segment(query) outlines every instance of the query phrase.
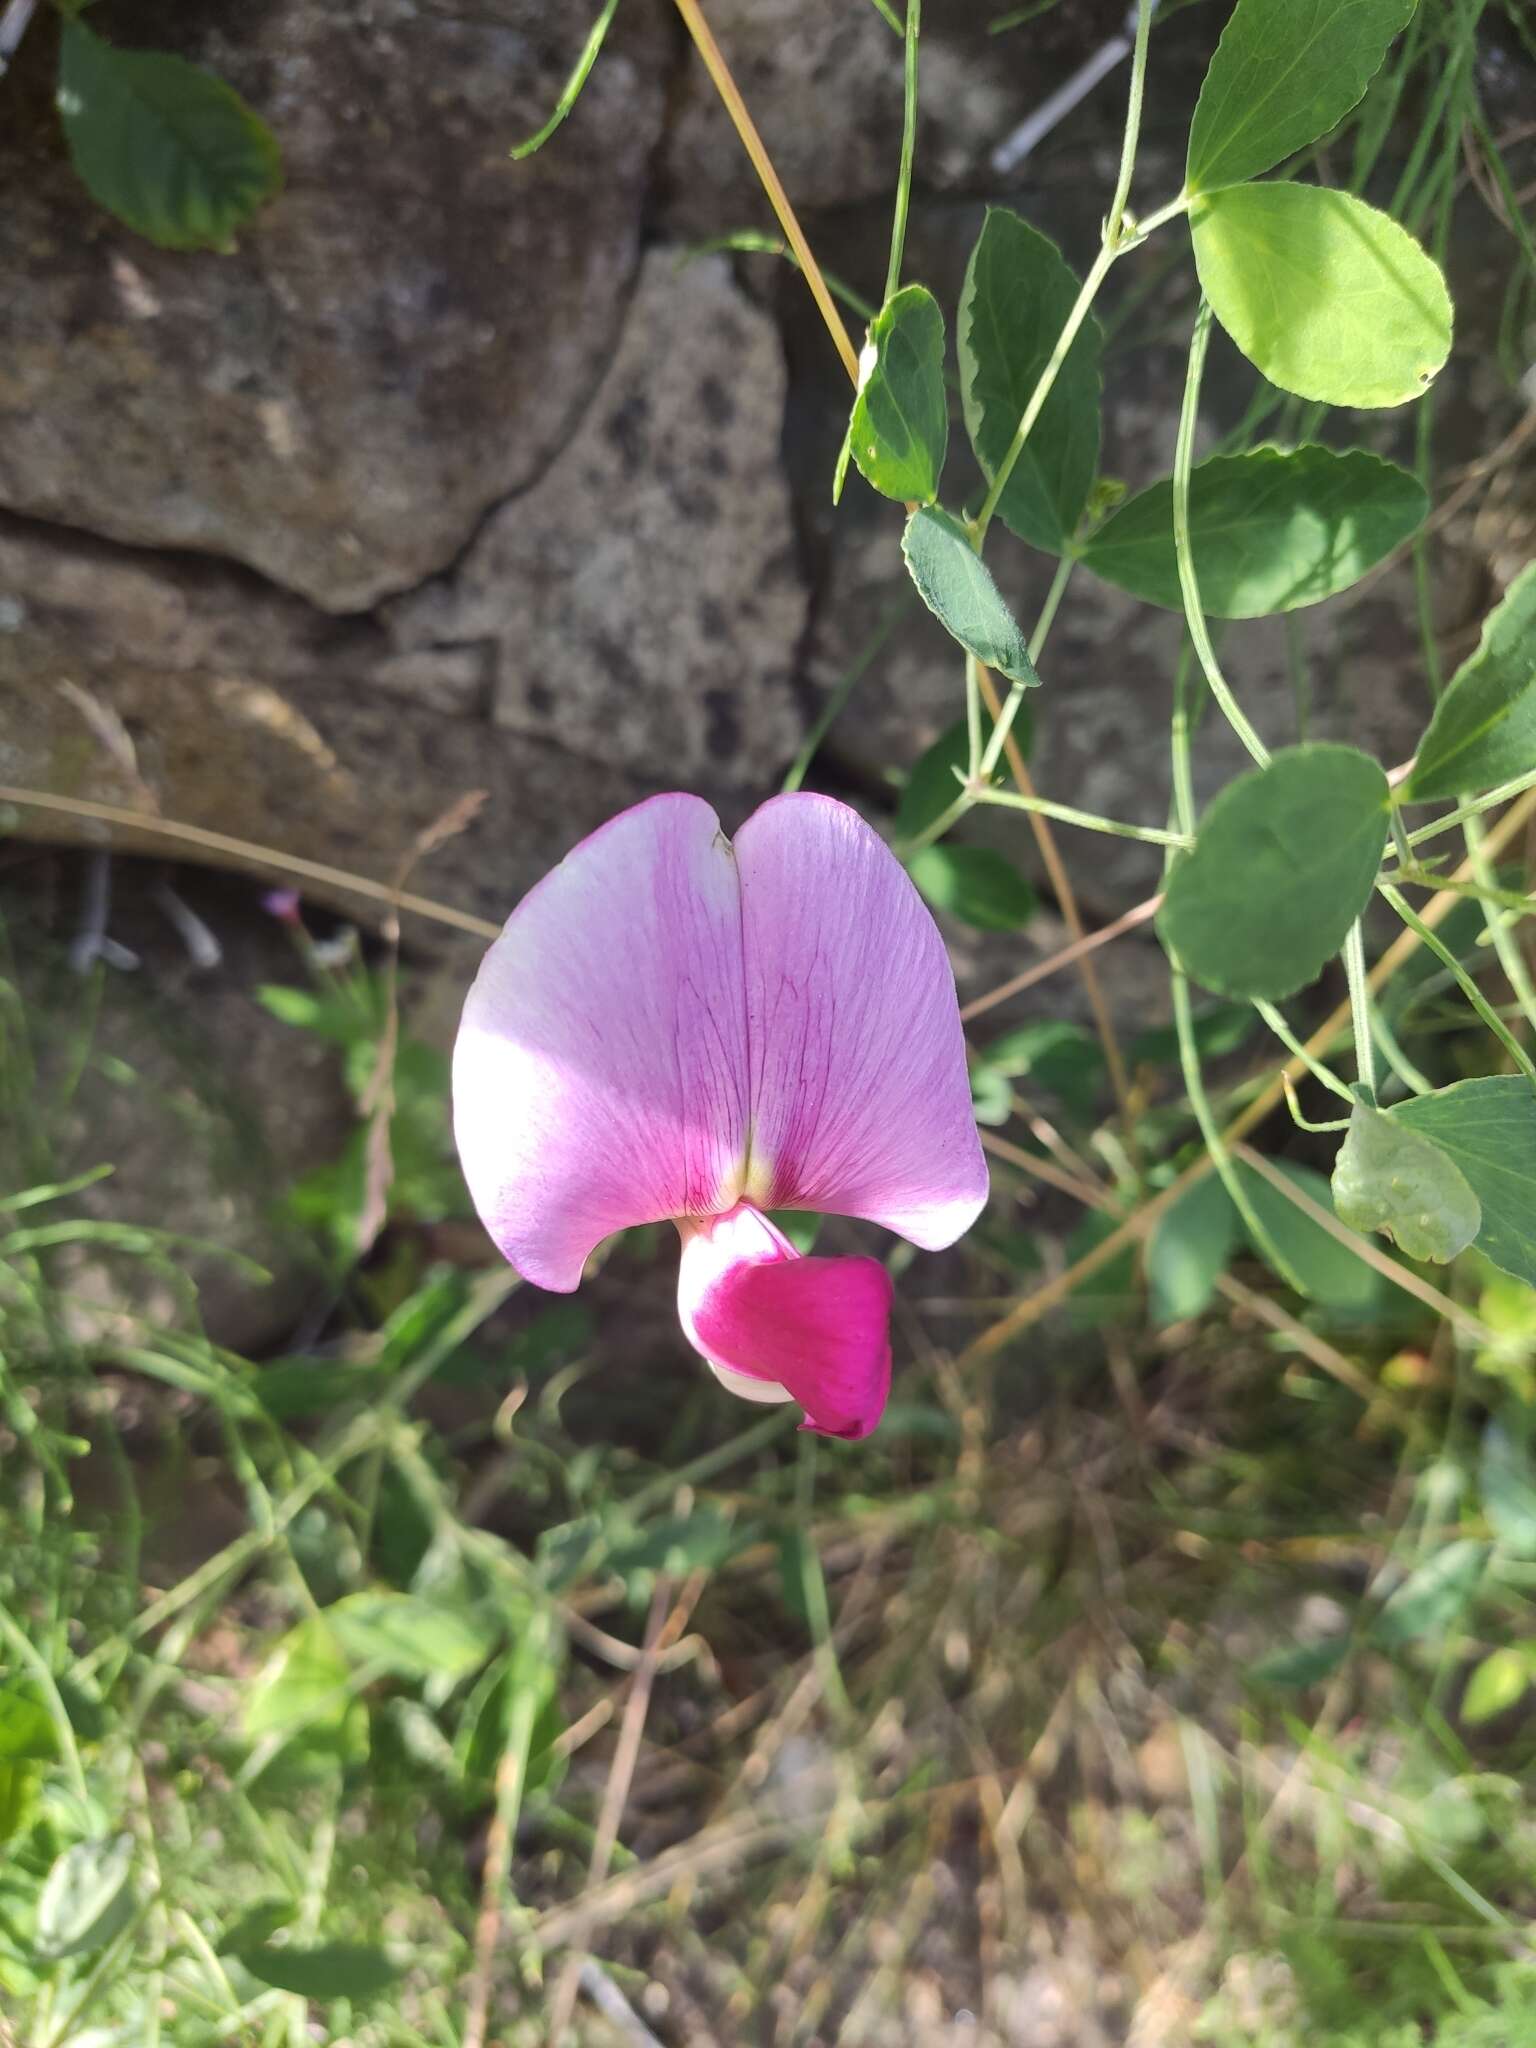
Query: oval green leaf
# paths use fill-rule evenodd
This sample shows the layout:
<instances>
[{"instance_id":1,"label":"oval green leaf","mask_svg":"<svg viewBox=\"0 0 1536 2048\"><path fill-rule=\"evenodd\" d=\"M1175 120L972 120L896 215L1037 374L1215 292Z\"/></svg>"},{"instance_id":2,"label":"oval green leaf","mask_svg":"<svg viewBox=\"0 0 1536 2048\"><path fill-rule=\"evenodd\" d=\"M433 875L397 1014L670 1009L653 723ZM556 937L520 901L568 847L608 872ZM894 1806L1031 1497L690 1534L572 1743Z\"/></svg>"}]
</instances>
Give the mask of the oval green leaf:
<instances>
[{"instance_id":1,"label":"oval green leaf","mask_svg":"<svg viewBox=\"0 0 1536 2048\"><path fill-rule=\"evenodd\" d=\"M980 557L975 553L964 525L941 507L920 507L909 519L903 537L903 556L919 594L952 636L977 659L1010 680L1037 687L1039 681L1023 635Z\"/></svg>"},{"instance_id":2,"label":"oval green leaf","mask_svg":"<svg viewBox=\"0 0 1536 2048\"><path fill-rule=\"evenodd\" d=\"M399 1979L401 1969L382 1948L347 1943L331 1943L308 1947L264 1945L239 1952L238 1960L249 1973L267 1986L319 2002L342 1998L358 2001L374 1997Z\"/></svg>"},{"instance_id":3,"label":"oval green leaf","mask_svg":"<svg viewBox=\"0 0 1536 2048\"><path fill-rule=\"evenodd\" d=\"M1461 1700L1460 1717L1468 1726L1477 1726L1508 1710L1522 1699L1536 1672L1528 1645L1523 1648L1504 1646L1489 1653L1473 1670Z\"/></svg>"},{"instance_id":4,"label":"oval green leaf","mask_svg":"<svg viewBox=\"0 0 1536 2048\"><path fill-rule=\"evenodd\" d=\"M1258 618L1315 604L1348 587L1417 529L1428 512L1428 494L1404 469L1360 449L1339 453L1316 444L1288 451L1266 446L1236 455L1214 457L1193 469L1190 482L1191 543L1203 608L1211 617ZM1182 600L1173 534L1171 480L1163 479L1128 501L1099 529L1082 552L1081 560L1105 580L1151 603L1180 612Z\"/></svg>"},{"instance_id":5,"label":"oval green leaf","mask_svg":"<svg viewBox=\"0 0 1536 2048\"><path fill-rule=\"evenodd\" d=\"M74 167L94 198L134 230L164 247L229 249L234 230L281 186L281 157L273 135L238 95L218 77L170 54L120 49L98 37L72 14L62 23L58 104Z\"/></svg>"},{"instance_id":6,"label":"oval green leaf","mask_svg":"<svg viewBox=\"0 0 1536 2048\"><path fill-rule=\"evenodd\" d=\"M945 842L924 848L908 863L911 878L931 906L981 930L1015 931L1030 920L1036 908L1036 897L1028 882L1003 855L987 847L963 846Z\"/></svg>"},{"instance_id":7,"label":"oval green leaf","mask_svg":"<svg viewBox=\"0 0 1536 2048\"><path fill-rule=\"evenodd\" d=\"M1280 1276L1339 1318L1357 1321L1375 1318L1387 1283L1349 1246L1323 1227L1254 1167L1240 1160L1236 1168L1246 1196L1274 1250L1245 1230L1254 1253L1268 1264L1276 1252L1284 1260L1286 1271ZM1333 1211L1329 1183L1311 1168L1276 1160L1276 1169L1292 1187L1326 1212Z\"/></svg>"},{"instance_id":8,"label":"oval green leaf","mask_svg":"<svg viewBox=\"0 0 1536 2048\"><path fill-rule=\"evenodd\" d=\"M1150 1312L1154 1327L1161 1328L1199 1316L1209 1306L1242 1232L1238 1211L1218 1174L1210 1173L1191 1184L1158 1221L1147 1247L1146 1260Z\"/></svg>"},{"instance_id":9,"label":"oval green leaf","mask_svg":"<svg viewBox=\"0 0 1536 2048\"><path fill-rule=\"evenodd\" d=\"M976 457L990 483L1004 461L1023 414L1079 294L1079 282L1053 243L1008 209L991 208L969 260L959 304L957 344L965 421ZM1095 478L1099 451L1102 333L1092 313L1083 322L999 501L998 513L1010 530L1030 544L1059 553L1074 534Z\"/></svg>"},{"instance_id":10,"label":"oval green leaf","mask_svg":"<svg viewBox=\"0 0 1536 2048\"><path fill-rule=\"evenodd\" d=\"M1388 784L1380 766L1355 748L1317 743L1278 752L1266 767L1238 777L1217 797L1201 822L1195 846L1173 869L1158 923L1164 940L1190 975L1219 994L1281 999L1316 979L1371 896L1388 829Z\"/></svg>"},{"instance_id":11,"label":"oval green leaf","mask_svg":"<svg viewBox=\"0 0 1536 2048\"><path fill-rule=\"evenodd\" d=\"M1416 240L1387 215L1344 192L1289 183L1266 183L1214 191L1198 200L1191 217L1199 280L1217 318L1244 354L1275 385L1306 398L1332 405L1374 409L1399 404L1422 393L1445 362L1451 343L1452 309L1442 273Z\"/></svg>"},{"instance_id":12,"label":"oval green leaf","mask_svg":"<svg viewBox=\"0 0 1536 2048\"><path fill-rule=\"evenodd\" d=\"M1474 1242L1478 1250L1503 1271L1536 1287L1536 1092L1524 1076L1514 1075L1466 1080L1395 1106L1389 1116L1436 1144L1453 1159L1481 1203L1482 1222Z\"/></svg>"},{"instance_id":13,"label":"oval green leaf","mask_svg":"<svg viewBox=\"0 0 1536 2048\"><path fill-rule=\"evenodd\" d=\"M1371 1640L1383 1648L1400 1649L1422 1639L1442 1637L1459 1619L1476 1592L1487 1566L1490 1546L1471 1539L1458 1539L1438 1550L1408 1576L1382 1607L1371 1629Z\"/></svg>"},{"instance_id":14,"label":"oval green leaf","mask_svg":"<svg viewBox=\"0 0 1536 2048\"><path fill-rule=\"evenodd\" d=\"M1201 90L1190 132L1186 184L1192 190L1229 186L1258 176L1329 130L1359 102L1391 42L1412 16L1417 0L1239 0L1219 41Z\"/></svg>"},{"instance_id":15,"label":"oval green leaf","mask_svg":"<svg viewBox=\"0 0 1536 2048\"><path fill-rule=\"evenodd\" d=\"M888 299L872 324L859 365L859 387L850 422L848 447L860 471L874 488L892 499L928 504L935 498L948 445L948 407L943 374L945 340L942 314L930 291L913 284Z\"/></svg>"},{"instance_id":16,"label":"oval green leaf","mask_svg":"<svg viewBox=\"0 0 1536 2048\"><path fill-rule=\"evenodd\" d=\"M1352 1111L1349 1130L1337 1158L1331 1182L1336 1214L1342 1222L1363 1233L1383 1232L1410 1258L1446 1264L1474 1240L1481 1223L1481 1206L1465 1176L1442 1148L1359 1100Z\"/></svg>"},{"instance_id":17,"label":"oval green leaf","mask_svg":"<svg viewBox=\"0 0 1536 2048\"><path fill-rule=\"evenodd\" d=\"M1418 750L1415 768L1402 794L1405 801L1435 800L1484 791L1536 769L1536 562L1523 569L1485 621L1478 649L1461 665L1441 699Z\"/></svg>"}]
</instances>

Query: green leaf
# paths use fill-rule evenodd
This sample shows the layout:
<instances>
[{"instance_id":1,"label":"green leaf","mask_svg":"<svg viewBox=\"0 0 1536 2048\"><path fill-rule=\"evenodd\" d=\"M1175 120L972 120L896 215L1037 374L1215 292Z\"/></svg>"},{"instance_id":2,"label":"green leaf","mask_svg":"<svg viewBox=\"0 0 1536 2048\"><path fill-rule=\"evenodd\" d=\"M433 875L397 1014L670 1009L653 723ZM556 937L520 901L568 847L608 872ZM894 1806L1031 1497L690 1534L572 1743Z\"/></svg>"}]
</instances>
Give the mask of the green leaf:
<instances>
[{"instance_id":1,"label":"green leaf","mask_svg":"<svg viewBox=\"0 0 1536 2048\"><path fill-rule=\"evenodd\" d=\"M962 718L946 729L918 760L908 777L898 801L895 819L895 837L903 841L918 837L936 822L957 796L969 764L968 722ZM1033 734L1028 709L1021 703L1011 730L1027 760Z\"/></svg>"},{"instance_id":2,"label":"green leaf","mask_svg":"<svg viewBox=\"0 0 1536 2048\"><path fill-rule=\"evenodd\" d=\"M267 1944L274 1934L290 1925L297 1919L300 1909L299 1901L276 1897L270 1897L258 1901L244 1910L218 1940L214 1952L220 1956Z\"/></svg>"},{"instance_id":3,"label":"green leaf","mask_svg":"<svg viewBox=\"0 0 1536 2048\"><path fill-rule=\"evenodd\" d=\"M1013 1108L1013 1094L1008 1078L982 1060L972 1061L969 1074L974 1118L978 1124L993 1128L1007 1124L1011 1117Z\"/></svg>"},{"instance_id":4,"label":"green leaf","mask_svg":"<svg viewBox=\"0 0 1536 2048\"><path fill-rule=\"evenodd\" d=\"M438 1676L453 1684L481 1667L496 1646L496 1634L482 1619L425 1597L380 1590L351 1594L324 1610L324 1620L345 1657L354 1664L406 1678L422 1679Z\"/></svg>"},{"instance_id":5,"label":"green leaf","mask_svg":"<svg viewBox=\"0 0 1536 2048\"><path fill-rule=\"evenodd\" d=\"M795 1250L803 1256L808 1256L813 1250L824 1221L822 1214L806 1210L776 1209L768 1212L769 1220L789 1239Z\"/></svg>"},{"instance_id":6,"label":"green leaf","mask_svg":"<svg viewBox=\"0 0 1536 2048\"><path fill-rule=\"evenodd\" d=\"M1238 0L1207 71L1191 125L1186 180L1191 191L1232 185L1258 176L1335 126L1360 100L1392 41L1411 17L1418 0Z\"/></svg>"},{"instance_id":7,"label":"green leaf","mask_svg":"<svg viewBox=\"0 0 1536 2048\"><path fill-rule=\"evenodd\" d=\"M1341 1634L1324 1638L1318 1642L1286 1646L1270 1653L1251 1666L1247 1674L1249 1679L1278 1690L1302 1690L1330 1676L1342 1664L1350 1646L1350 1636Z\"/></svg>"},{"instance_id":8,"label":"green leaf","mask_svg":"<svg viewBox=\"0 0 1536 2048\"><path fill-rule=\"evenodd\" d=\"M131 1876L136 1846L132 1835L123 1834L111 1839L77 1842L55 1860L44 1883L37 1909L34 1949L39 1956L54 1961L100 1949L127 1925L135 1907Z\"/></svg>"},{"instance_id":9,"label":"green leaf","mask_svg":"<svg viewBox=\"0 0 1536 2048\"><path fill-rule=\"evenodd\" d=\"M885 303L872 324L859 363L859 386L851 417L849 443L854 461L870 485L890 498L927 504L935 498L948 445L948 405L944 382L944 322L937 302L925 287L914 285L903 288Z\"/></svg>"},{"instance_id":10,"label":"green leaf","mask_svg":"<svg viewBox=\"0 0 1536 2048\"><path fill-rule=\"evenodd\" d=\"M347 1943L329 1943L306 1948L266 1945L241 1951L237 1959L249 1973L267 1986L319 2002L342 1998L360 2002L375 1996L397 1981L403 1971L382 1948Z\"/></svg>"},{"instance_id":11,"label":"green leaf","mask_svg":"<svg viewBox=\"0 0 1536 2048\"><path fill-rule=\"evenodd\" d=\"M1536 562L1525 566L1484 622L1479 646L1457 671L1440 701L1418 750L1415 768L1401 794L1406 802L1450 798L1483 791L1536 769Z\"/></svg>"},{"instance_id":12,"label":"green leaf","mask_svg":"<svg viewBox=\"0 0 1536 2048\"><path fill-rule=\"evenodd\" d=\"M17 1836L30 1821L35 1807L40 1773L36 1766L27 1762L0 1762L0 1847Z\"/></svg>"},{"instance_id":13,"label":"green leaf","mask_svg":"<svg viewBox=\"0 0 1536 2048\"><path fill-rule=\"evenodd\" d=\"M1316 979L1370 898L1388 830L1388 783L1380 766L1355 748L1321 743L1282 750L1265 767L1239 776L1218 795L1200 822L1195 847L1174 865L1158 922L1163 938L1192 978L1222 995L1281 999Z\"/></svg>"},{"instance_id":14,"label":"green leaf","mask_svg":"<svg viewBox=\"0 0 1536 2048\"><path fill-rule=\"evenodd\" d=\"M1099 1040L1084 1028L1062 1019L1039 1019L1004 1034L985 1049L986 1062L1010 1078L1025 1078L1052 1091L1066 1108L1086 1121L1092 1115L1105 1069L1104 1054Z\"/></svg>"},{"instance_id":15,"label":"green leaf","mask_svg":"<svg viewBox=\"0 0 1536 2048\"><path fill-rule=\"evenodd\" d=\"M1438 1145L1455 1161L1482 1205L1482 1223L1475 1241L1478 1250L1505 1273L1536 1287L1536 1091L1522 1075L1466 1080L1398 1105L1388 1114Z\"/></svg>"},{"instance_id":16,"label":"green leaf","mask_svg":"<svg viewBox=\"0 0 1536 2048\"><path fill-rule=\"evenodd\" d=\"M1003 855L989 848L944 843L927 846L909 860L908 869L914 883L932 907L945 912L966 923L983 930L1015 931L1029 921L1038 905L1030 884Z\"/></svg>"},{"instance_id":17,"label":"green leaf","mask_svg":"<svg viewBox=\"0 0 1536 2048\"><path fill-rule=\"evenodd\" d=\"M909 519L903 537L903 555L918 592L950 634L981 662L1011 680L1037 687L1040 680L1030 659L1026 641L982 560L975 553L963 523L940 507L920 507Z\"/></svg>"},{"instance_id":18,"label":"green leaf","mask_svg":"<svg viewBox=\"0 0 1536 2048\"><path fill-rule=\"evenodd\" d=\"M1199 200L1191 215L1196 261L1202 287L1224 329L1264 376L1286 391L1326 404L1364 408L1394 406L1421 394L1445 362L1451 343L1452 309L1442 274L1420 245L1395 221L1345 192L1289 183L1270 183L1217 190Z\"/></svg>"},{"instance_id":19,"label":"green leaf","mask_svg":"<svg viewBox=\"0 0 1536 2048\"><path fill-rule=\"evenodd\" d=\"M0 1688L0 1760L50 1762L57 1756L57 1733L53 1719L28 1680L20 1680Z\"/></svg>"},{"instance_id":20,"label":"green leaf","mask_svg":"<svg viewBox=\"0 0 1536 2048\"><path fill-rule=\"evenodd\" d=\"M1079 282L1053 243L1008 209L991 208L970 257L960 299L957 342L965 422L976 457L990 483L1002 465L1023 414L1080 291ZM1059 553L1074 534L1095 478L1099 451L1102 333L1091 312L1082 324L999 501L998 513L1012 532L1033 545Z\"/></svg>"},{"instance_id":21,"label":"green leaf","mask_svg":"<svg viewBox=\"0 0 1536 2048\"><path fill-rule=\"evenodd\" d=\"M1439 1146L1394 1121L1390 1116L1357 1100L1333 1170L1331 1186L1337 1215L1348 1226L1363 1233L1383 1232L1411 1259L1447 1263L1473 1241L1482 1222L1480 1201L1454 1161Z\"/></svg>"},{"instance_id":22,"label":"green leaf","mask_svg":"<svg viewBox=\"0 0 1536 2048\"><path fill-rule=\"evenodd\" d=\"M1505 1646L1490 1652L1474 1669L1463 1694L1460 1709L1460 1720L1471 1726L1477 1726L1508 1710L1524 1696L1533 1676L1532 1662L1525 1650L1512 1646Z\"/></svg>"},{"instance_id":23,"label":"green leaf","mask_svg":"<svg viewBox=\"0 0 1536 2048\"><path fill-rule=\"evenodd\" d=\"M62 23L58 106L75 169L95 199L137 232L169 249L231 248L233 231L280 188L281 157L274 136L231 88L212 74L168 53L120 50L94 34L72 13Z\"/></svg>"},{"instance_id":24,"label":"green leaf","mask_svg":"<svg viewBox=\"0 0 1536 2048\"><path fill-rule=\"evenodd\" d=\"M1354 1251L1306 1214L1265 1176L1242 1160L1236 1166L1247 1196L1266 1234L1307 1297L1347 1320L1369 1320L1376 1314L1386 1282ZM1312 1169L1277 1160L1276 1167L1283 1177L1325 1211L1333 1211L1329 1183ZM1256 1255L1267 1261L1269 1255L1263 1244L1251 1244Z\"/></svg>"},{"instance_id":25,"label":"green leaf","mask_svg":"<svg viewBox=\"0 0 1536 2048\"><path fill-rule=\"evenodd\" d=\"M1146 1265L1152 1323L1158 1329L1202 1314L1214 1297L1217 1282L1225 1271L1242 1234L1238 1212L1219 1176L1211 1172L1191 1185L1159 1219L1147 1248Z\"/></svg>"},{"instance_id":26,"label":"green leaf","mask_svg":"<svg viewBox=\"0 0 1536 2048\"><path fill-rule=\"evenodd\" d=\"M1241 1048L1254 1034L1261 1020L1249 1003L1208 1003L1193 1013L1193 1034L1196 1048L1203 1060L1226 1058ZM1128 1054L1133 1066L1177 1064L1180 1054L1177 1030L1171 1026L1160 1026L1139 1035L1131 1043Z\"/></svg>"},{"instance_id":27,"label":"green leaf","mask_svg":"<svg viewBox=\"0 0 1536 2048\"><path fill-rule=\"evenodd\" d=\"M1383 1648L1398 1649L1425 1637L1443 1635L1457 1620L1471 1600L1483 1576L1488 1556L1488 1545L1471 1539L1456 1539L1435 1552L1396 1589L1377 1616L1371 1631L1372 1640Z\"/></svg>"},{"instance_id":28,"label":"green leaf","mask_svg":"<svg viewBox=\"0 0 1536 2048\"><path fill-rule=\"evenodd\" d=\"M1536 1462L1532 1458L1529 1443L1499 1422L1492 1422L1484 1432L1479 1459L1479 1487L1486 1515L1502 1547L1519 1558L1536 1558Z\"/></svg>"},{"instance_id":29,"label":"green leaf","mask_svg":"<svg viewBox=\"0 0 1536 2048\"><path fill-rule=\"evenodd\" d=\"M309 1616L284 1636L253 1682L246 1698L242 1719L245 1735L253 1741L272 1736L285 1737L303 1729L340 1730L351 1705L351 1671L342 1647L323 1616Z\"/></svg>"},{"instance_id":30,"label":"green leaf","mask_svg":"<svg viewBox=\"0 0 1536 2048\"><path fill-rule=\"evenodd\" d=\"M1246 618L1277 614L1319 602L1354 583L1418 527L1428 512L1428 494L1408 472L1361 449L1339 453L1315 444L1287 452L1267 445L1242 454L1215 457L1195 467L1190 480L1191 545L1204 611L1213 617ZM1080 559L1105 580L1147 601L1178 612L1183 606L1173 534L1171 480L1164 479L1123 504L1091 538Z\"/></svg>"}]
</instances>

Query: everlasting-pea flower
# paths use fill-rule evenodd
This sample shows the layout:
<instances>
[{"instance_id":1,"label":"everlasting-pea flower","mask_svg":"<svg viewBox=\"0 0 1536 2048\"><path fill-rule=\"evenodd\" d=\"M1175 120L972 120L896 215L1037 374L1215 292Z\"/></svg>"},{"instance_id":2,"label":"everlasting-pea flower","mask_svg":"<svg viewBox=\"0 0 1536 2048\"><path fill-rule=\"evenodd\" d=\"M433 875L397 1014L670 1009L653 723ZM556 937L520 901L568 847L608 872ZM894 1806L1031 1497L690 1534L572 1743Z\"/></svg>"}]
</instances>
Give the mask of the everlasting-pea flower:
<instances>
[{"instance_id":1,"label":"everlasting-pea flower","mask_svg":"<svg viewBox=\"0 0 1536 2048\"><path fill-rule=\"evenodd\" d=\"M552 1291L573 1291L596 1244L622 1227L672 1218L683 1237L678 1309L685 1334L729 1389L752 1400L798 1400L810 1429L853 1439L878 1422L890 1385L890 1279L874 1257L801 1257L765 1211L803 1208L872 1220L929 1250L953 1243L984 1206L988 1181L972 1112L953 977L939 933L906 874L877 835L844 805L815 794L782 795L759 808L731 843L702 799L673 793L638 804L591 834L522 900L489 950L467 999L454 1053L454 1131L475 1207L502 1252L525 1278Z\"/></svg>"}]
</instances>

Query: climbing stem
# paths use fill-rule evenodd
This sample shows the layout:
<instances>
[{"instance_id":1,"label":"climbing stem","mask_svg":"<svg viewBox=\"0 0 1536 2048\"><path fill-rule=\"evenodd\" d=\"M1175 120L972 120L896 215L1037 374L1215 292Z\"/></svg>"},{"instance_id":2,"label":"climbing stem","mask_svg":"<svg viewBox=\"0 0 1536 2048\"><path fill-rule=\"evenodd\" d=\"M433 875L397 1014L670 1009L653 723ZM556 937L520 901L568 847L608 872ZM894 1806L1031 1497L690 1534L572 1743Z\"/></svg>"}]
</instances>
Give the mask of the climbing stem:
<instances>
[{"instance_id":1,"label":"climbing stem","mask_svg":"<svg viewBox=\"0 0 1536 2048\"><path fill-rule=\"evenodd\" d=\"M1253 759L1262 767L1268 764L1269 752L1237 703L1220 669L1201 605L1198 580L1192 553L1189 519L1189 489L1199 397L1212 320L1211 308L1202 295L1190 348L1184 398L1179 422L1173 477L1173 528L1181 590L1189 632L1213 697Z\"/></svg>"},{"instance_id":2,"label":"climbing stem","mask_svg":"<svg viewBox=\"0 0 1536 2048\"><path fill-rule=\"evenodd\" d=\"M1193 839L1184 833L1136 825L1109 819L1034 795L984 787L973 792L975 802L1019 810L1108 835L1176 849L1186 849L1193 845Z\"/></svg>"},{"instance_id":3,"label":"climbing stem","mask_svg":"<svg viewBox=\"0 0 1536 2048\"><path fill-rule=\"evenodd\" d=\"M1375 1061L1371 1022L1371 1002L1365 958L1362 924L1356 919L1345 940L1344 955L1354 1037L1358 1084L1372 1106L1375 1102Z\"/></svg>"},{"instance_id":4,"label":"climbing stem","mask_svg":"<svg viewBox=\"0 0 1536 2048\"><path fill-rule=\"evenodd\" d=\"M1487 1028L1494 1033L1521 1071L1536 1085L1536 1065L1516 1039L1459 960L1412 909L1397 888L1385 882L1377 884L1381 894L1411 931L1449 970L1469 1002Z\"/></svg>"},{"instance_id":5,"label":"climbing stem","mask_svg":"<svg viewBox=\"0 0 1536 2048\"><path fill-rule=\"evenodd\" d=\"M899 290L915 149L917 117L917 85L921 0L907 0L904 42L904 116L902 145L894 210L885 295L888 300Z\"/></svg>"},{"instance_id":6,"label":"climbing stem","mask_svg":"<svg viewBox=\"0 0 1536 2048\"><path fill-rule=\"evenodd\" d=\"M1498 958L1528 1027L1536 1025L1536 992L1526 958L1511 918L1496 910L1487 918L1487 929ZM1468 855L1478 887L1491 895L1498 894L1496 876L1484 850L1484 836L1480 820L1474 817L1465 821L1463 826ZM1533 903L1525 914L1536 909Z\"/></svg>"}]
</instances>

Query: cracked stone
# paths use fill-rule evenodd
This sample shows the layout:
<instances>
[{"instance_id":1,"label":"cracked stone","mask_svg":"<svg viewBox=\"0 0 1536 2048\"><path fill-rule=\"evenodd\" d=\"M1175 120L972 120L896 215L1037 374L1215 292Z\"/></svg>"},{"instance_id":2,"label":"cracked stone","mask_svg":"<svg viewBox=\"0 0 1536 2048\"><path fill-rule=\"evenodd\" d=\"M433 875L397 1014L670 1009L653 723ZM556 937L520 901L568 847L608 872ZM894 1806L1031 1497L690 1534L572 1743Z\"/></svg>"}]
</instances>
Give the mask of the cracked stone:
<instances>
[{"instance_id":1,"label":"cracked stone","mask_svg":"<svg viewBox=\"0 0 1536 2048\"><path fill-rule=\"evenodd\" d=\"M653 0L626 9L580 103L550 148L516 165L507 148L547 116L580 42L576 26L540 0L484 0L464 10L373 0L341 10L310 0L273 0L263 6L102 3L91 21L110 40L177 51L224 75L271 124L284 150L285 190L241 234L234 254L162 252L109 218L70 170L52 105L53 27L39 17L6 84L7 117L0 129L0 268L28 283L0 305L0 506L127 542L229 556L331 611L359 610L444 568L491 504L531 483L563 444L606 364L635 269L650 160L662 130L665 79L675 63L671 25Z\"/></svg>"},{"instance_id":2,"label":"cracked stone","mask_svg":"<svg viewBox=\"0 0 1536 2048\"><path fill-rule=\"evenodd\" d=\"M451 575L389 606L387 619L401 649L474 640L495 650L494 718L510 731L556 740L570 752L648 776L692 781L724 774L746 783L773 774L796 750L804 720L793 678L807 607L779 454L785 375L777 331L714 257L679 268L677 251L658 247L647 255L615 360L580 428L530 496L499 507Z\"/></svg>"}]
</instances>

